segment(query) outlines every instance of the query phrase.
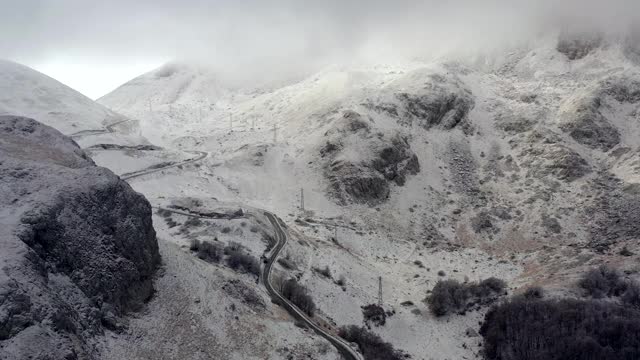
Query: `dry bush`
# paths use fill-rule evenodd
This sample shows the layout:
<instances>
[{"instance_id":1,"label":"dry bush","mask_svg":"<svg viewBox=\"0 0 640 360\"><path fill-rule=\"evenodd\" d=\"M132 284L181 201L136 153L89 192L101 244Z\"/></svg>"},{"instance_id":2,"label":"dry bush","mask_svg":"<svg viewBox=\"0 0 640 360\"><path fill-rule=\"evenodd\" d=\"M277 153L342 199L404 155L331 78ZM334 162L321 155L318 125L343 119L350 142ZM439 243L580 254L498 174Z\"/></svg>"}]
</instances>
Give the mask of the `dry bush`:
<instances>
[{"instance_id":1,"label":"dry bush","mask_svg":"<svg viewBox=\"0 0 640 360\"><path fill-rule=\"evenodd\" d=\"M361 352L366 360L398 360L405 359L405 355L401 351L395 350L391 344L382 340L379 336L369 331L363 327L359 327L354 325L340 327L338 335L346 340L346 341L358 344Z\"/></svg>"},{"instance_id":2,"label":"dry bush","mask_svg":"<svg viewBox=\"0 0 640 360\"><path fill-rule=\"evenodd\" d=\"M437 316L443 316L452 313L464 314L471 307L478 304L486 305L496 300L499 296L504 294L504 289L507 287L505 282L496 278L490 278L477 283L461 283L456 280L440 280L433 289L431 294L427 299L431 312Z\"/></svg>"},{"instance_id":3,"label":"dry bush","mask_svg":"<svg viewBox=\"0 0 640 360\"><path fill-rule=\"evenodd\" d=\"M634 308L622 306L614 302L598 300L577 300L573 299L553 300L529 299L519 296L490 310L486 315L480 332L484 339L485 357L491 360L563 360L567 359L584 360L623 360L640 359L640 311Z\"/></svg>"}]
</instances>

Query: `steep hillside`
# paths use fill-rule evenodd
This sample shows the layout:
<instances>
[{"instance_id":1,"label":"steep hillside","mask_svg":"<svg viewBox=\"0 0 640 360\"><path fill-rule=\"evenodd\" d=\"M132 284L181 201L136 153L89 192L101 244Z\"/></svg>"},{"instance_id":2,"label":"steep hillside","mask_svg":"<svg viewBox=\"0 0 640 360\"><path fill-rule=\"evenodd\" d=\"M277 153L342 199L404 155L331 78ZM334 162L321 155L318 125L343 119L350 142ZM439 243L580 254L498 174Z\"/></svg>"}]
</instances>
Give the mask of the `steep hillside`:
<instances>
[{"instance_id":1,"label":"steep hillside","mask_svg":"<svg viewBox=\"0 0 640 360\"><path fill-rule=\"evenodd\" d=\"M0 60L0 115L7 115L24 116L38 119L43 123L53 127L65 134L70 135L81 131L103 129L107 125L127 119L122 116L96 103L82 94L47 76L25 66L8 61Z\"/></svg>"},{"instance_id":2,"label":"steep hillside","mask_svg":"<svg viewBox=\"0 0 640 360\"><path fill-rule=\"evenodd\" d=\"M97 357L96 336L121 327L121 317L128 312L140 309L154 292L152 279L160 259L156 238L151 219L151 208L148 201L107 169L96 166L74 142L54 129L28 118L0 115L0 201L3 205L0 211L0 335L0 359L87 359Z\"/></svg>"},{"instance_id":3,"label":"steep hillside","mask_svg":"<svg viewBox=\"0 0 640 360\"><path fill-rule=\"evenodd\" d=\"M637 42L601 37L564 35L482 60L456 59L432 63L413 63L390 66L332 67L296 83L266 91L214 91L218 106L205 116L186 119L181 114L200 114L203 90L185 86L178 97L165 99L153 112L161 112L163 121L154 123L154 130L168 146L210 152L210 157L198 167L143 180L133 185L152 199L185 194L265 208L281 215L292 227L293 241L286 247L293 266L279 269L311 288L326 319L339 325L364 324L361 306L378 302L378 276L382 277L385 307L397 311L384 326L373 330L415 358L471 358L478 350L474 340L464 338L467 328L476 329L483 310L441 321L433 318L422 301L439 279L478 280L492 276L503 278L516 293L528 285L540 284L563 293L584 268L609 262L633 272L635 262L640 251L637 240L640 221L639 163L640 133L640 69ZM116 109L126 114L136 111L153 96L141 92L135 106ZM131 90L125 86L101 101L127 97ZM162 89L163 81L146 75L145 86ZM329 266L331 277L315 271ZM341 275L348 286L335 286ZM197 76L190 76L190 84L198 83Z\"/></svg>"},{"instance_id":4,"label":"steep hillside","mask_svg":"<svg viewBox=\"0 0 640 360\"><path fill-rule=\"evenodd\" d=\"M97 101L116 111L120 111L127 116L141 120L145 135L155 142L161 144L169 139L172 131L188 124L193 128L197 128L199 123L206 121L217 114L226 113L227 109L225 98L231 95L231 91L227 88L215 73L205 67L178 63L169 63L160 68L134 79Z\"/></svg>"}]
</instances>

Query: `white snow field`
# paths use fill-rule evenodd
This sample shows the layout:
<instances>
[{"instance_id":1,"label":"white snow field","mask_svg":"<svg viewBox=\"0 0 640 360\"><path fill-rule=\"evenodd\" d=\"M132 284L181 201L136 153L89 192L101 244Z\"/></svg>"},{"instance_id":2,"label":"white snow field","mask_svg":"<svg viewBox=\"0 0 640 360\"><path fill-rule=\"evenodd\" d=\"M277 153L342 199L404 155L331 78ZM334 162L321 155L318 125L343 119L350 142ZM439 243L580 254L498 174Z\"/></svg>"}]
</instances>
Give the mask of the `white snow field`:
<instances>
[{"instance_id":1,"label":"white snow field","mask_svg":"<svg viewBox=\"0 0 640 360\"><path fill-rule=\"evenodd\" d=\"M534 283L561 290L586 267L609 260L629 267L627 260L615 255L622 246L637 248L634 242L622 241L609 244L611 251L604 253L590 251L606 234L607 215L595 222L589 213L603 211L604 192L596 187L605 172L616 174L623 183L607 183L607 191L619 191L639 180L638 64L625 43L613 41L593 50L583 58L572 60L556 49L555 37L484 61L466 60L357 67L332 66L299 82L269 89L225 88L214 72L188 65L171 64L137 78L98 101L141 122L142 134L169 148L210 152L200 165L134 180L133 187L153 200L176 195L211 199L270 210L284 218L293 237L285 250L296 264L297 270L278 269L296 277L311 290L324 317L335 325L363 324L361 306L378 302L378 277L382 276L384 308L395 311L384 326L372 330L416 359L469 359L479 352L478 340L465 335L467 328L478 330L485 309L439 319L432 316L423 300L440 278L476 281L493 276L504 279L515 292ZM602 115L596 124L575 116L595 97L601 106L589 109ZM373 181L381 189L374 193L362 193L357 181ZM402 170L413 153L419 161L419 170ZM327 279L312 270L329 267L334 279ZM401 158L397 164L386 164L385 151ZM347 280L344 292L334 281L342 275ZM338 243L332 241L334 225L338 225ZM376 172L381 160L387 173ZM303 188L305 212L300 208Z\"/></svg>"},{"instance_id":2,"label":"white snow field","mask_svg":"<svg viewBox=\"0 0 640 360\"><path fill-rule=\"evenodd\" d=\"M99 133L84 132L75 138L97 163L121 175L154 167L163 169L126 180L155 206L154 222L164 266L156 281L157 293L143 312L130 318L126 332L108 332L101 350L105 359L206 358L238 359L339 358L334 348L309 330L298 327L282 308L270 302L267 292L252 275L232 271L225 263L206 263L189 248L193 239L224 245L238 243L256 258L264 254L272 229L261 216L196 221L183 214L158 212L158 207L203 212L231 209L268 210L284 220L290 238L282 252L291 266L275 265L276 276L293 277L308 288L318 307L316 318L334 331L342 325L364 325L361 306L380 302L391 314L384 325L370 329L414 359L435 360L471 359L480 356L480 337L473 337L488 307L476 307L465 313L434 317L425 300L438 280L478 281L495 276L507 282L509 294L517 294L532 285L543 285L550 295L570 292L577 276L587 268L607 262L633 272L638 258L619 255L623 248L639 254L640 210L640 45L613 38L580 50L580 57L558 50L556 37L550 37L504 53L483 57L361 66L331 66L304 79L266 86L234 87L205 66L174 62L139 77L81 109L100 109L132 120L132 128L107 127L114 119L89 113L73 119L53 116L29 87L20 103L0 90L0 111L27 109L30 101L38 104L36 115L67 132L108 129ZM8 62L3 66L14 80L23 69ZM189 161L195 152L207 153L201 160ZM329 278L316 270L329 267Z\"/></svg>"}]
</instances>

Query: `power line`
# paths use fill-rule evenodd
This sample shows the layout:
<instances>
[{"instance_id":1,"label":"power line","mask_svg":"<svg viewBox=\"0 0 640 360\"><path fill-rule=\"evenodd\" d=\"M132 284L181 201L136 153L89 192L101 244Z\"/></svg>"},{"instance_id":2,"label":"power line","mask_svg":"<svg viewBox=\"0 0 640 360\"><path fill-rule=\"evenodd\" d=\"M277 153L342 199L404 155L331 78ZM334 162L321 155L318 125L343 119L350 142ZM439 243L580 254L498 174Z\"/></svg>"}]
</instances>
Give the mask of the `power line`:
<instances>
[{"instance_id":1,"label":"power line","mask_svg":"<svg viewBox=\"0 0 640 360\"><path fill-rule=\"evenodd\" d=\"M382 282L382 278L383 277L379 276L379 283L378 300L378 304L381 308L383 304L383 297Z\"/></svg>"}]
</instances>

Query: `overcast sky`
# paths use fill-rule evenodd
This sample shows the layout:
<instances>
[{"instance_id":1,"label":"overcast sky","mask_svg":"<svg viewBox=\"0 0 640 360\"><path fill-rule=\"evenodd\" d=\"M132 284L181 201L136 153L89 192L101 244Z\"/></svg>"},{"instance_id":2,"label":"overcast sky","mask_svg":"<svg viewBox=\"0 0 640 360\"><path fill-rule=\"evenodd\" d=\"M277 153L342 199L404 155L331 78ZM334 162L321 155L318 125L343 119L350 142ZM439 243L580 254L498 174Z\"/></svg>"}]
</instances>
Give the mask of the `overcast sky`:
<instances>
[{"instance_id":1,"label":"overcast sky","mask_svg":"<svg viewBox=\"0 0 640 360\"><path fill-rule=\"evenodd\" d=\"M100 96L133 77L173 59L194 59L235 75L249 77L269 72L304 71L329 63L352 61L393 61L397 59L435 56L453 51L477 51L519 41L548 30L564 26L584 26L616 31L632 22L640 13L640 0L422 0L320 0L127 0L94 1L84 0L0 0L0 56L32 66L94 98Z\"/></svg>"}]
</instances>

